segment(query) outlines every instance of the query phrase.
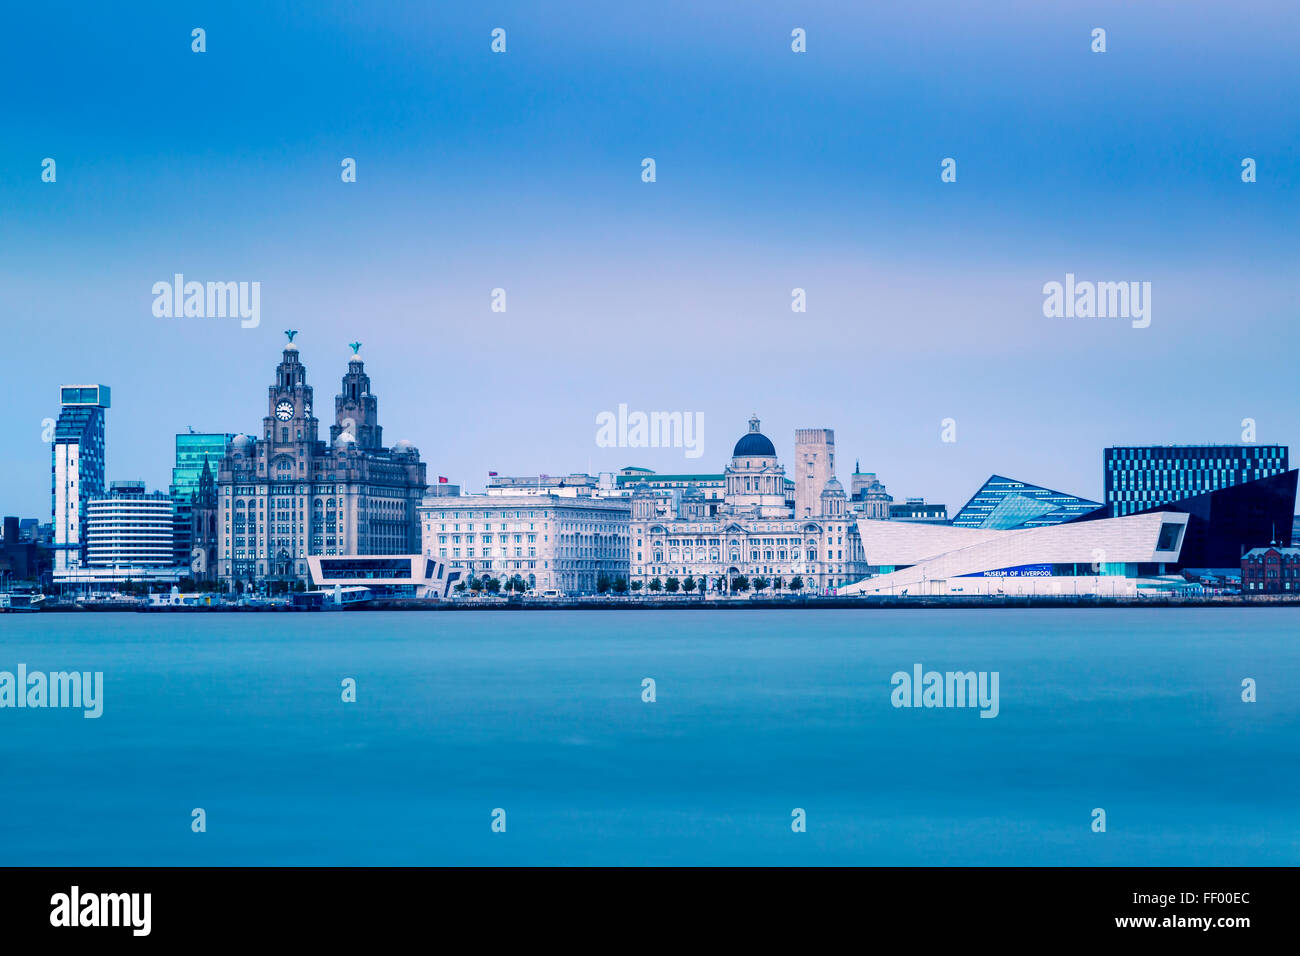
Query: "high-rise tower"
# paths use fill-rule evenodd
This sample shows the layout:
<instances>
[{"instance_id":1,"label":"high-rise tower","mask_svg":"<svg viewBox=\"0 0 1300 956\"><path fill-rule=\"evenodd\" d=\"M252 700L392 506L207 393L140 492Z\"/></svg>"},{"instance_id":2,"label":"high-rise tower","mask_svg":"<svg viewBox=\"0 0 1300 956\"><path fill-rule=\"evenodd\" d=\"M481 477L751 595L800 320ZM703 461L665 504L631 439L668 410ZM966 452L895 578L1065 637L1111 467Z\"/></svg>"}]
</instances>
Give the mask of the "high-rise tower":
<instances>
[{"instance_id":1,"label":"high-rise tower","mask_svg":"<svg viewBox=\"0 0 1300 956\"><path fill-rule=\"evenodd\" d=\"M61 407L52 442L52 509L54 568L57 573L82 566L84 558L87 505L90 499L103 494L105 485L105 410L110 407L110 389L103 385L66 385L61 387Z\"/></svg>"},{"instance_id":2,"label":"high-rise tower","mask_svg":"<svg viewBox=\"0 0 1300 956\"><path fill-rule=\"evenodd\" d=\"M796 429L795 452L795 518L815 517L821 513L821 492L835 474L834 455L835 443L833 429L802 428Z\"/></svg>"}]
</instances>

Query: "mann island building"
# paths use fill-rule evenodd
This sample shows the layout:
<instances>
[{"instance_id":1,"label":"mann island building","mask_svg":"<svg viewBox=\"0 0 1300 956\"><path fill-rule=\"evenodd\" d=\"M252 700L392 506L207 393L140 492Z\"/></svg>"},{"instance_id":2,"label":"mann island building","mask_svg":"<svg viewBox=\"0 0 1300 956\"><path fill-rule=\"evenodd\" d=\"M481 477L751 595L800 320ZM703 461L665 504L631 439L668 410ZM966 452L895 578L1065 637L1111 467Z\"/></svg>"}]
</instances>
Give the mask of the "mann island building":
<instances>
[{"instance_id":1,"label":"mann island building","mask_svg":"<svg viewBox=\"0 0 1300 956\"><path fill-rule=\"evenodd\" d=\"M947 526L901 526L891 522L860 520L859 532L873 576L844 589L841 593L876 595L1090 594L1124 596L1180 586L1186 573L1230 574L1252 548L1274 542L1289 546L1297 486L1297 472L1290 469L1285 445L1118 446L1105 449L1103 456L1105 502L1096 502L999 475L992 476Z\"/></svg>"}]
</instances>

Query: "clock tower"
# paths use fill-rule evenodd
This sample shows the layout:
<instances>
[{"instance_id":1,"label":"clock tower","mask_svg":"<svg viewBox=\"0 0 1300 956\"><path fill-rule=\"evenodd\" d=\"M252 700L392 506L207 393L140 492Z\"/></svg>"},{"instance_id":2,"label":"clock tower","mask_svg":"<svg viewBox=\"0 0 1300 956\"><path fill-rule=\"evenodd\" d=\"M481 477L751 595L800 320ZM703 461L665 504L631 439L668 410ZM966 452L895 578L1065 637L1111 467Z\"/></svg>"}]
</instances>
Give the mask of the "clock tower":
<instances>
[{"instance_id":1,"label":"clock tower","mask_svg":"<svg viewBox=\"0 0 1300 956\"><path fill-rule=\"evenodd\" d=\"M218 468L216 533L218 577L230 590L254 588L275 591L309 584L309 556L410 555L420 551L420 528L417 510L427 485L425 467L414 444L403 441L385 449L377 416L377 401L361 360L356 355L361 343L352 343L353 355L336 401L336 423L330 429L330 442L321 441L313 404L313 392L293 340L296 330L285 330L289 340L276 371L260 436L235 435Z\"/></svg>"},{"instance_id":2,"label":"clock tower","mask_svg":"<svg viewBox=\"0 0 1300 956\"><path fill-rule=\"evenodd\" d=\"M283 351L282 360L276 368L276 383L268 388L268 414L264 419L263 438L270 446L278 448L300 442L315 443L318 433L318 422L313 412L313 390L306 382L306 367L300 362L298 350L290 343Z\"/></svg>"}]
</instances>

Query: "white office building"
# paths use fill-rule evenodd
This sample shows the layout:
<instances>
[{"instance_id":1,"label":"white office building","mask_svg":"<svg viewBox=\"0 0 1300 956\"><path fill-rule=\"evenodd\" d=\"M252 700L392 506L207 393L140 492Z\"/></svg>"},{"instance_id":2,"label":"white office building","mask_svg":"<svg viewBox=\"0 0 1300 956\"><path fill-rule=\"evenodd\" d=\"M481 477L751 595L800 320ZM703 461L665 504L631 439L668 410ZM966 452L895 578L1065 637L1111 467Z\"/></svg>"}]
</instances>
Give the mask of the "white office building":
<instances>
[{"instance_id":1,"label":"white office building","mask_svg":"<svg viewBox=\"0 0 1300 956\"><path fill-rule=\"evenodd\" d=\"M143 481L119 481L112 484L109 494L90 498L86 503L85 532L85 559L81 565L54 569L53 580L60 585L109 586L130 582L144 584L175 583L190 570L175 564L175 504L170 495L161 492L147 493Z\"/></svg>"},{"instance_id":2,"label":"white office building","mask_svg":"<svg viewBox=\"0 0 1300 956\"><path fill-rule=\"evenodd\" d=\"M157 568L174 566L174 503L169 495L159 492L146 494L144 481L113 482L109 495L90 499L87 510L87 564L92 567L128 566Z\"/></svg>"},{"instance_id":3,"label":"white office building","mask_svg":"<svg viewBox=\"0 0 1300 956\"><path fill-rule=\"evenodd\" d=\"M427 497L419 510L423 553L462 573L463 577L494 577L504 582L517 575L534 590L556 589L568 594L594 593L601 573L613 580L628 575L630 504L626 499L536 494L503 495L499 494L450 497Z\"/></svg>"}]
</instances>

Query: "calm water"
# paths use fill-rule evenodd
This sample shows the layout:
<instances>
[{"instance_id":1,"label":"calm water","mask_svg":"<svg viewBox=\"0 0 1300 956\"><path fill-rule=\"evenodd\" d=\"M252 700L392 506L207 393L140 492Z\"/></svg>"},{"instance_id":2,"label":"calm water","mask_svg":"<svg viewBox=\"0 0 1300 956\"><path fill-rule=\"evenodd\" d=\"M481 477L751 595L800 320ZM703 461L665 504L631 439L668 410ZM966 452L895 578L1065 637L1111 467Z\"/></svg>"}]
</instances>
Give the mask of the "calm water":
<instances>
[{"instance_id":1,"label":"calm water","mask_svg":"<svg viewBox=\"0 0 1300 956\"><path fill-rule=\"evenodd\" d=\"M92 721L71 710L0 709L0 864L1273 864L1300 864L1300 609L1035 610L242 614L211 615L0 615L0 669L104 671L104 715ZM889 677L919 661L928 669L999 671L1000 716L982 720L975 709L894 709ZM1243 677L1257 679L1258 703L1240 701ZM1092 808L1106 809L1108 833L1090 832ZM340 701L344 677L358 680L357 703ZM191 809L207 811L207 833L191 833ZM791 832L791 809L807 811L807 833ZM657 681L657 702L641 702L643 677ZM506 810L507 833L492 833L491 813Z\"/></svg>"}]
</instances>

